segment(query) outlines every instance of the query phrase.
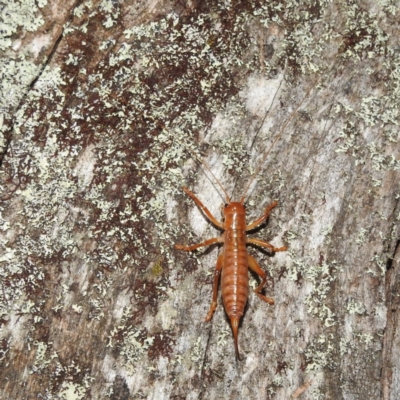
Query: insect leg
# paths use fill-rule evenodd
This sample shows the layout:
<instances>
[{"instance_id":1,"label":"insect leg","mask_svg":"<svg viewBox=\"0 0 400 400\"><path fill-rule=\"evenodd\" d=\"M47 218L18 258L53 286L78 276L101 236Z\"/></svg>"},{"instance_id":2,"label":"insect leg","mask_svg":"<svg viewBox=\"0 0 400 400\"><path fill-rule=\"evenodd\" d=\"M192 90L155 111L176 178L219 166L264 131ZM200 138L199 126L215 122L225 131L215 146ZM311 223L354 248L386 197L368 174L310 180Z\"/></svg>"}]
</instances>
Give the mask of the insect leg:
<instances>
[{"instance_id":1,"label":"insect leg","mask_svg":"<svg viewBox=\"0 0 400 400\"><path fill-rule=\"evenodd\" d=\"M255 238L251 238L247 239L247 241L248 244L253 244L259 246L264 247L272 251L273 252L277 252L286 251L288 248L288 246L278 247L280 248L275 247L269 243Z\"/></svg>"},{"instance_id":2,"label":"insect leg","mask_svg":"<svg viewBox=\"0 0 400 400\"><path fill-rule=\"evenodd\" d=\"M176 243L174 247L179 250L192 251L198 249L198 248L208 246L217 243L222 243L224 240L222 236L217 238L212 238L198 244L190 245L188 246L177 244Z\"/></svg>"},{"instance_id":3,"label":"insect leg","mask_svg":"<svg viewBox=\"0 0 400 400\"><path fill-rule=\"evenodd\" d=\"M223 252L218 256L216 267L214 273L213 292L211 305L206 317L205 321L207 322L211 320L214 312L217 306L217 301L218 287L220 274L223 266L224 256Z\"/></svg>"},{"instance_id":4,"label":"insect leg","mask_svg":"<svg viewBox=\"0 0 400 400\"><path fill-rule=\"evenodd\" d=\"M250 231L250 230L254 229L265 221L268 217L272 210L278 203L277 201L274 201L267 207L263 215L255 221L252 223L246 226L246 231Z\"/></svg>"},{"instance_id":5,"label":"insect leg","mask_svg":"<svg viewBox=\"0 0 400 400\"><path fill-rule=\"evenodd\" d=\"M201 201L195 196L195 194L185 187L181 188L197 205L203 212L205 215L213 224L221 229L224 229L224 224L218 221L211 213L207 208L207 207L203 205Z\"/></svg>"},{"instance_id":6,"label":"insect leg","mask_svg":"<svg viewBox=\"0 0 400 400\"><path fill-rule=\"evenodd\" d=\"M264 270L260 267L254 258L250 255L248 255L248 264L250 269L254 272L261 278L261 282L258 287L254 290L255 293L258 297L271 305L275 304L272 298L262 295L260 292L264 286L266 282L266 274Z\"/></svg>"}]
</instances>

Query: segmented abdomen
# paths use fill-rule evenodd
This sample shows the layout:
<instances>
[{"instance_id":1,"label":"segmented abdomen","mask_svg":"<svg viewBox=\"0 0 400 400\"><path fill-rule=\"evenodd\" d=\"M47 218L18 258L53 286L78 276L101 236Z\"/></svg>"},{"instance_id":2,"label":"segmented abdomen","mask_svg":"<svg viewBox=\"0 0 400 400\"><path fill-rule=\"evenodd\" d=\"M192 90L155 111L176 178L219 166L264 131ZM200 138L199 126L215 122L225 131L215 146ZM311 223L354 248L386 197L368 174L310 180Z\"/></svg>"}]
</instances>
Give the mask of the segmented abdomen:
<instances>
[{"instance_id":1,"label":"segmented abdomen","mask_svg":"<svg viewBox=\"0 0 400 400\"><path fill-rule=\"evenodd\" d=\"M246 235L244 229L228 229L225 232L224 255L224 262L221 279L222 296L226 312L229 317L242 317L248 296L248 267L246 243Z\"/></svg>"}]
</instances>

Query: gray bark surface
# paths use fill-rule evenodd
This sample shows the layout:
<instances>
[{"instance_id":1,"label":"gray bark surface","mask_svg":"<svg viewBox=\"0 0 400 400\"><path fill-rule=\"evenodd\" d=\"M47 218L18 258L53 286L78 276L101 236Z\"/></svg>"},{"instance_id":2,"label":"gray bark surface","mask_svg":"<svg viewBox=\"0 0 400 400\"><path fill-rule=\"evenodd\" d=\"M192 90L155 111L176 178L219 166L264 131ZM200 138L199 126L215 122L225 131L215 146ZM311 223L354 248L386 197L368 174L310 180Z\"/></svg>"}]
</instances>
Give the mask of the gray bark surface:
<instances>
[{"instance_id":1,"label":"gray bark surface","mask_svg":"<svg viewBox=\"0 0 400 400\"><path fill-rule=\"evenodd\" d=\"M400 397L399 273L400 247L400 185L399 110L400 104L399 7L390 2L160 1L115 2L111 1L5 3L2 10L2 73L0 247L0 397L6 399L275 399L375 399L394 400ZM210 323L203 322L211 303L213 272L221 246L190 253L174 249L174 244L193 244L220 235L180 187L190 188L219 220L223 195L221 185L236 202L246 193L247 221L254 221L273 200L280 201L265 224L250 234L279 247L288 244L288 251L274 254L250 246L248 251L269 275L264 293L276 300L272 307L251 293L238 333L242 361L236 361L230 326L221 301ZM260 280L249 273L250 286L254 289Z\"/></svg>"}]
</instances>

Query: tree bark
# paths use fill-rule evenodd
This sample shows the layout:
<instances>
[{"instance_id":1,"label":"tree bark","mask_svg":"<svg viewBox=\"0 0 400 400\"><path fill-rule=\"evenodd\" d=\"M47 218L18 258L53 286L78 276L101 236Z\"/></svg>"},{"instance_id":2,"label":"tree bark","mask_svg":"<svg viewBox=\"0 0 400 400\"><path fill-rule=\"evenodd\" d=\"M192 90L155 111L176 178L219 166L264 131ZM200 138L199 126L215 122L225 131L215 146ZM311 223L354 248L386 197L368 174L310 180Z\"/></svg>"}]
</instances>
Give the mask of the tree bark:
<instances>
[{"instance_id":1,"label":"tree bark","mask_svg":"<svg viewBox=\"0 0 400 400\"><path fill-rule=\"evenodd\" d=\"M53 2L4 6L2 48L3 58L1 199L0 384L6 399L347 399L398 399L400 394L399 322L398 311L400 239L399 135L400 75L398 8L388 3L362 2L186 1L121 3L110 1ZM240 361L236 360L231 329L219 295L217 309L210 323L204 321L211 303L213 273L221 246L191 253L176 250L173 245L198 243L221 234L181 190L182 185L191 189L218 220L225 189L232 202L246 196L247 222L257 219L274 199L278 201L267 222L250 234L280 247L287 243L288 251L274 254L251 246L247 249L267 273L268 281L263 293L276 301L271 307L251 292L239 330ZM249 273L250 287L255 288L260 279Z\"/></svg>"}]
</instances>

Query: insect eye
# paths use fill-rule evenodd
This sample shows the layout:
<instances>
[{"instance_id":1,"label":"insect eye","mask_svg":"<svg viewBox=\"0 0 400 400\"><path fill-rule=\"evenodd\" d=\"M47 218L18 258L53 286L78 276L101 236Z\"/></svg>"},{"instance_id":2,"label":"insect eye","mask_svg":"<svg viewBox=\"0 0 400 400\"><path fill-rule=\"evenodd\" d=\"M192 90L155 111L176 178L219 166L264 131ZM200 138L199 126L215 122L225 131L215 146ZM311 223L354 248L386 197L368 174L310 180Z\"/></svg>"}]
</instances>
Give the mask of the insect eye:
<instances>
[{"instance_id":1,"label":"insect eye","mask_svg":"<svg viewBox=\"0 0 400 400\"><path fill-rule=\"evenodd\" d=\"M224 204L225 209L228 205L229 204Z\"/></svg>"}]
</instances>

